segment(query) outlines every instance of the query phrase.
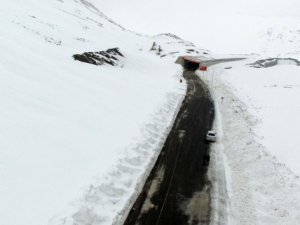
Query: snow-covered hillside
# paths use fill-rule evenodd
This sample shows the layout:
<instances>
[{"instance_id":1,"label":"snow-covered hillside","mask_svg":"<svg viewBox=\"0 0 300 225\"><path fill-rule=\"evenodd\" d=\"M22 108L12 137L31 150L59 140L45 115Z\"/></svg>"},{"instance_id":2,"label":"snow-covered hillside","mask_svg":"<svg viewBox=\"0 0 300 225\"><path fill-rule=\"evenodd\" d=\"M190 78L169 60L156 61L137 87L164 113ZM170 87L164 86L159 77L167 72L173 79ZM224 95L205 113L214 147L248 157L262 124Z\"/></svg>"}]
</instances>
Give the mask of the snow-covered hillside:
<instances>
[{"instance_id":1,"label":"snow-covered hillside","mask_svg":"<svg viewBox=\"0 0 300 225\"><path fill-rule=\"evenodd\" d=\"M0 12L0 102L0 212L1 224L10 225L100 225L120 224L143 183L167 135L185 94L186 84L180 82L181 68L174 63L178 55L198 55L206 57L236 57L232 55L212 55L209 49L233 53L253 52L246 61L216 65L207 74L204 79L213 77L214 82L211 86L221 114L218 123L222 123L224 136L213 151L215 159L225 158L225 166L218 161L214 165L226 167L227 189L221 189L228 202L229 224L299 224L299 150L300 143L297 138L299 127L299 68L291 61L278 61L285 64L267 68L252 68L250 63L267 58L257 53L269 56L294 58L300 60L300 33L299 4L297 0L275 2L270 0L245 2L235 0L217 1L205 1L191 0L183 7L180 1L155 1L52 0L12 0L3 2ZM83 62L91 55L101 58L93 64L104 64L98 66ZM204 49L167 32L173 32L195 42ZM121 22L122 27L103 14L102 10ZM139 32L152 33L156 36L147 36L127 30L123 27ZM105 54L116 47L121 55ZM106 62L108 58L112 59L114 66ZM218 224L227 224L225 219ZM218 195L211 195L218 200Z\"/></svg>"},{"instance_id":2,"label":"snow-covered hillside","mask_svg":"<svg viewBox=\"0 0 300 225\"><path fill-rule=\"evenodd\" d=\"M257 63L258 56L251 56L246 60L216 65L210 68L205 76L199 72L198 73L208 84L214 97L218 113L216 125L220 135L220 140L212 149L211 175L213 183L213 224L218 224L222 218L221 224L239 225L244 224L285 224L292 225L300 223L300 169L299 164L300 156L299 152L300 140L296 137L300 132L299 110L300 86L300 67L292 60L279 59L277 65L269 62L269 67L259 67ZM268 59L268 62L277 61Z\"/></svg>"},{"instance_id":3,"label":"snow-covered hillside","mask_svg":"<svg viewBox=\"0 0 300 225\"><path fill-rule=\"evenodd\" d=\"M130 0L126 1L112 0L108 2L104 0L90 0L95 4L102 8L111 17L126 25L130 29L144 33L151 34L166 32L171 32L191 41L197 45L214 51L226 53L251 53L251 52L268 54L282 54L282 52L292 52L299 51L299 38L290 38L292 33L296 35L300 27L300 4L298 0L253 0L249 1L233 0L212 0L208 1L202 0L188 0L184 2L177 0L154 0L150 1L144 0ZM270 40L270 31L272 34L272 40Z\"/></svg>"},{"instance_id":4,"label":"snow-covered hillside","mask_svg":"<svg viewBox=\"0 0 300 225\"><path fill-rule=\"evenodd\" d=\"M0 212L1 224L9 225L76 224L112 224L113 220L122 219L121 214L147 174L148 168L152 165L185 93L185 85L179 82L181 68L173 62L176 58L171 46L176 46L177 54L186 54L187 49L197 49L187 42L166 34L151 38L130 32L112 21L86 0L39 0L14 0L3 3L0 12L1 17L0 42L0 97L1 101L0 134ZM106 65L98 66L73 60L73 55L88 52L98 52L117 47L124 56L117 61L117 66ZM150 51L154 42L161 48L161 52Z\"/></svg>"}]
</instances>

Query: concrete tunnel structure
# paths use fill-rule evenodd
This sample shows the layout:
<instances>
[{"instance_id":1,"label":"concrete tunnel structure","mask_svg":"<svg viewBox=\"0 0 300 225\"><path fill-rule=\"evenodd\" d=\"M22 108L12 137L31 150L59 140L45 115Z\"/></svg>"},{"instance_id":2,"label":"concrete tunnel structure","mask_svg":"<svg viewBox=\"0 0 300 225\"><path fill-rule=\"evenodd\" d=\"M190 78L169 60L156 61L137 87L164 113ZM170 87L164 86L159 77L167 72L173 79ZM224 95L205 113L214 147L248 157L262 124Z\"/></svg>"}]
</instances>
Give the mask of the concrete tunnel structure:
<instances>
[{"instance_id":1,"label":"concrete tunnel structure","mask_svg":"<svg viewBox=\"0 0 300 225\"><path fill-rule=\"evenodd\" d=\"M207 68L208 67L219 63L237 61L246 59L244 58L246 57L227 58L217 58L219 59L210 58L199 56L179 56L175 62L176 63L182 65L184 69L189 70L194 70L194 71L198 69L202 70L202 68L203 68L205 72Z\"/></svg>"},{"instance_id":2,"label":"concrete tunnel structure","mask_svg":"<svg viewBox=\"0 0 300 225\"><path fill-rule=\"evenodd\" d=\"M191 70L195 70L199 69L201 62L202 61L198 58L190 56L179 56L175 62L176 63L182 65L184 69Z\"/></svg>"}]
</instances>

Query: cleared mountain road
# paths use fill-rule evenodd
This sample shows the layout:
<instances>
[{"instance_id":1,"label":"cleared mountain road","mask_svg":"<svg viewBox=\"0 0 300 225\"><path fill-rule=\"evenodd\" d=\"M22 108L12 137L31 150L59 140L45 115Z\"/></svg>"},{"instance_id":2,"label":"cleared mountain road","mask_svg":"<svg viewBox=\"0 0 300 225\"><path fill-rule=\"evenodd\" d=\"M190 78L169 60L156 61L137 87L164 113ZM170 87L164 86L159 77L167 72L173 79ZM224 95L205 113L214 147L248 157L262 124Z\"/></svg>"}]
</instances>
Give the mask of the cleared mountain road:
<instances>
[{"instance_id":1,"label":"cleared mountain road","mask_svg":"<svg viewBox=\"0 0 300 225\"><path fill-rule=\"evenodd\" d=\"M124 224L129 225L173 225L196 224L209 224L210 216L210 184L207 178L207 170L209 163L209 146L205 142L205 136L207 131L211 129L214 117L214 108L208 91L202 81L197 77L193 71L186 70L183 75L186 80L188 85L187 92L185 99L171 131L153 169L148 178L141 193L132 208Z\"/></svg>"}]
</instances>

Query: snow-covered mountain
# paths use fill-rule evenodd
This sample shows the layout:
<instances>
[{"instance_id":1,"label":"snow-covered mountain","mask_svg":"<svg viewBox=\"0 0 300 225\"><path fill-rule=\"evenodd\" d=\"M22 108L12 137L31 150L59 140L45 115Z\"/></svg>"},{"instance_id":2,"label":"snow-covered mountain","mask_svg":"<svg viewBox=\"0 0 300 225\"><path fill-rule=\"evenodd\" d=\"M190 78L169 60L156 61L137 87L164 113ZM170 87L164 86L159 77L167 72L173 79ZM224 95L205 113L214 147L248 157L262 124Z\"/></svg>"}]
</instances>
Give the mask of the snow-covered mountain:
<instances>
[{"instance_id":1,"label":"snow-covered mountain","mask_svg":"<svg viewBox=\"0 0 300 225\"><path fill-rule=\"evenodd\" d=\"M179 82L181 68L174 64L177 54L187 54L187 49L198 49L187 42L169 34L150 37L130 32L107 17L87 0L14 0L3 3L0 12L1 17L0 42L0 94L1 103L0 130L0 212L1 224L10 225L75 224L111 224L122 211L147 172L162 144L185 92L185 85ZM106 59L103 55L107 49L117 48L124 57L118 56L114 67L108 64L97 66L72 59L74 55L81 55L88 52L99 53L102 61ZM150 50L154 43L162 51ZM176 54L171 46L176 46Z\"/></svg>"},{"instance_id":2,"label":"snow-covered mountain","mask_svg":"<svg viewBox=\"0 0 300 225\"><path fill-rule=\"evenodd\" d=\"M296 137L300 132L300 125L299 114L300 104L298 100L300 96L300 72L299 61L288 59L270 59L258 61L259 63L266 62L265 67L261 66L254 67L252 66L258 56L254 55L241 62L231 62L210 67L204 79L210 88L215 100L217 114L215 124L220 140L216 145L212 146L211 153L212 200L212 224L244 225L249 224L275 224L280 225L285 224L292 225L300 223L300 170L299 163L300 157L299 150L300 140Z\"/></svg>"},{"instance_id":3,"label":"snow-covered mountain","mask_svg":"<svg viewBox=\"0 0 300 225\"><path fill-rule=\"evenodd\" d=\"M95 4L105 11L108 15L124 24L129 28L143 33L152 34L160 32L171 32L191 41L199 46L203 46L214 51L226 53L260 53L272 56L289 52L299 51L299 43L292 43L289 38L283 39L279 36L273 37L271 45L268 36L263 38L263 34L267 33L272 29L275 33L279 32L290 37L289 33L296 33L300 28L300 3L296 0L253 0L249 1L231 0L212 0L208 1L202 0L188 0L184 2L177 0L166 0L162 1L158 0L149 1L145 0L134 0L124 1L112 0L108 2L104 0L90 0Z\"/></svg>"},{"instance_id":4,"label":"snow-covered mountain","mask_svg":"<svg viewBox=\"0 0 300 225\"><path fill-rule=\"evenodd\" d=\"M213 150L217 159L225 157L215 165L226 167L227 185L223 190L229 203L221 211L229 213L229 224L296 224L300 221L299 210L299 173L297 148L300 144L296 138L288 146L290 155L276 144L284 136L285 142L289 141L285 133L271 128L274 121L296 116L300 108L292 101L299 98L299 70L293 60L267 59L259 54L300 59L299 4L297 0L281 1L208 1L190 0L183 6L181 1L112 0L108 1L100 0L12 0L3 2L0 11L0 108L0 224L11 225L100 225L120 224L143 183L164 141L185 94L186 84L180 82L181 68L174 63L178 55L195 55L210 58L219 56L211 53L211 49L232 53L250 53L246 61L217 65L208 71L206 79L214 77L213 94L225 118L218 120L218 129L224 128L224 137ZM290 65L254 68L250 66L258 60L278 62ZM287 125L293 124L293 132L298 132L299 120L291 118ZM183 39L195 41L200 48ZM220 95L225 96L224 105L220 100ZM102 10L117 21L115 22L104 14ZM286 71L292 75L285 78ZM155 35L144 35L136 32Z\"/></svg>"}]
</instances>

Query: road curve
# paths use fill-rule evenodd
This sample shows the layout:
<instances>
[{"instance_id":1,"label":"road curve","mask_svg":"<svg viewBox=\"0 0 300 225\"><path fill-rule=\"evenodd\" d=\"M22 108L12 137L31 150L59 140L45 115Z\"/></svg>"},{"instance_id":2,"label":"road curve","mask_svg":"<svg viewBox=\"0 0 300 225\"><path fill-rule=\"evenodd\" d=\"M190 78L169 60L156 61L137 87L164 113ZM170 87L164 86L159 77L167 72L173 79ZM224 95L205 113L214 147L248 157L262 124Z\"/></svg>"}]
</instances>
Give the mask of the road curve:
<instances>
[{"instance_id":1,"label":"road curve","mask_svg":"<svg viewBox=\"0 0 300 225\"><path fill-rule=\"evenodd\" d=\"M186 96L176 120L156 163L147 180L141 193L129 213L124 225L183 225L187 224L196 225L200 225L209 224L210 214L210 185L207 176L207 171L209 163L209 149L205 141L206 132L211 129L214 117L214 108L208 91L200 79L196 76L194 72L186 70L183 75L187 82L188 86Z\"/></svg>"}]
</instances>

